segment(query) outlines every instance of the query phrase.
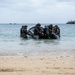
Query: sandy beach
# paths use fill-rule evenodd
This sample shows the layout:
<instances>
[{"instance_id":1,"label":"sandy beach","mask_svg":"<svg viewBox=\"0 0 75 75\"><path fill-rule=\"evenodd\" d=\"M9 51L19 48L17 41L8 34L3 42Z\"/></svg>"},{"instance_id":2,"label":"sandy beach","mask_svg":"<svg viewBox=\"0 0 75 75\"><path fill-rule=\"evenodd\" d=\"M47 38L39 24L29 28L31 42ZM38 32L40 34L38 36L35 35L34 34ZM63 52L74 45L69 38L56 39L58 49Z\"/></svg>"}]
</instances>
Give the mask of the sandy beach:
<instances>
[{"instance_id":1,"label":"sandy beach","mask_svg":"<svg viewBox=\"0 0 75 75\"><path fill-rule=\"evenodd\" d=\"M0 75L75 75L75 56L0 56Z\"/></svg>"}]
</instances>

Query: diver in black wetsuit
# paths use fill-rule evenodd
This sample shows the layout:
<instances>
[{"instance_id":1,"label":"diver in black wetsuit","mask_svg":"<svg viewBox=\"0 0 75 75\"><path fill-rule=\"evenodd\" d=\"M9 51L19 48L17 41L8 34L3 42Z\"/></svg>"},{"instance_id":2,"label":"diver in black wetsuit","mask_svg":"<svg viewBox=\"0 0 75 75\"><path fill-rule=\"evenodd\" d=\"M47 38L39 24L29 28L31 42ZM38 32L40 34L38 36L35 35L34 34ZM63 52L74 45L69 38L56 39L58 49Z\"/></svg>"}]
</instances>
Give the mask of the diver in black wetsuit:
<instances>
[{"instance_id":1,"label":"diver in black wetsuit","mask_svg":"<svg viewBox=\"0 0 75 75\"><path fill-rule=\"evenodd\" d=\"M40 38L44 38L43 28L42 30L41 25L41 24L38 23L38 25L37 23L34 29L34 35L39 37Z\"/></svg>"},{"instance_id":2,"label":"diver in black wetsuit","mask_svg":"<svg viewBox=\"0 0 75 75\"><path fill-rule=\"evenodd\" d=\"M54 31L56 35L58 35L60 38L60 29L57 24L56 26L55 24L54 29L56 31Z\"/></svg>"},{"instance_id":3,"label":"diver in black wetsuit","mask_svg":"<svg viewBox=\"0 0 75 75\"><path fill-rule=\"evenodd\" d=\"M51 23L48 27L49 31L49 37L51 38L53 30L53 25Z\"/></svg>"},{"instance_id":4,"label":"diver in black wetsuit","mask_svg":"<svg viewBox=\"0 0 75 75\"><path fill-rule=\"evenodd\" d=\"M49 38L49 30L48 26L45 26L44 29L44 38L47 39Z\"/></svg>"},{"instance_id":5,"label":"diver in black wetsuit","mask_svg":"<svg viewBox=\"0 0 75 75\"><path fill-rule=\"evenodd\" d=\"M27 38L27 33L28 35L27 29L27 25L23 26L22 27L20 30L20 36L24 38Z\"/></svg>"}]
</instances>

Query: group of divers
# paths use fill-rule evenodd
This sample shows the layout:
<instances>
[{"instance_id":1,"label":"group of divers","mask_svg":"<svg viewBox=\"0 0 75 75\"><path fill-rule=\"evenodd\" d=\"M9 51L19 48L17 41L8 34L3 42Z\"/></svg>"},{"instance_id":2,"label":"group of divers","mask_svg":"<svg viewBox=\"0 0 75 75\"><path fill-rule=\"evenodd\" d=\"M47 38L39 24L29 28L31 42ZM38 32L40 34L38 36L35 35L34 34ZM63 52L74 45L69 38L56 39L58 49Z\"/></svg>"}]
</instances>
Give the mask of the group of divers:
<instances>
[{"instance_id":1,"label":"group of divers","mask_svg":"<svg viewBox=\"0 0 75 75\"><path fill-rule=\"evenodd\" d=\"M60 38L60 27L59 29L58 25L53 26L53 24L47 25L45 27L41 27L41 24L39 23L37 24L33 27L27 30L28 26L26 25L22 26L20 30L20 36L24 38L29 38L30 37L34 39L56 39Z\"/></svg>"}]
</instances>

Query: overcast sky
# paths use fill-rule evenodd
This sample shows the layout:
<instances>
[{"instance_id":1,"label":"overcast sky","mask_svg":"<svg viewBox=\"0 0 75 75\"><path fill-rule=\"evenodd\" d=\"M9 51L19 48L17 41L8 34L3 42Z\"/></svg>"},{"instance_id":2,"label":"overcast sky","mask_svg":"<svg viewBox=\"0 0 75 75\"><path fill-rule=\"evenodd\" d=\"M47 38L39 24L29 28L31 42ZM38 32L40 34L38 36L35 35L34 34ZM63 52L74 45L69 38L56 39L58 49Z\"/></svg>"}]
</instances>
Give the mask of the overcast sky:
<instances>
[{"instance_id":1,"label":"overcast sky","mask_svg":"<svg viewBox=\"0 0 75 75\"><path fill-rule=\"evenodd\" d=\"M75 0L0 0L0 23L11 23L9 22L14 23L39 23L37 22L42 23L64 23L68 21L69 20L75 20Z\"/></svg>"}]
</instances>

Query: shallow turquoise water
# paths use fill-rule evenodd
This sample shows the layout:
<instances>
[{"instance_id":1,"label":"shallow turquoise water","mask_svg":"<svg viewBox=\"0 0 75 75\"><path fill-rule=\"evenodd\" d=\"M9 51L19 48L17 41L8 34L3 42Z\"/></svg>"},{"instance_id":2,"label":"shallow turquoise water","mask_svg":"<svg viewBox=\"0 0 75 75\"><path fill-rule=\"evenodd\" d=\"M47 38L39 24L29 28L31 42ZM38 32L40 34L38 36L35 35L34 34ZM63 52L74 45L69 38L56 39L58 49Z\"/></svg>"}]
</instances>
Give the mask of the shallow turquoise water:
<instances>
[{"instance_id":1,"label":"shallow turquoise water","mask_svg":"<svg viewBox=\"0 0 75 75\"><path fill-rule=\"evenodd\" d=\"M60 26L61 34L61 38L57 40L52 40L50 39L46 40L48 39L44 40L40 40L28 39L27 40L20 37L20 29L23 24L10 25L6 24L0 24L0 55L75 55L75 25L71 25L70 23L70 25L66 24L58 24L59 28ZM28 29L29 28L35 25L36 24L26 24L28 25ZM44 26L45 25L47 24L42 24L43 28Z\"/></svg>"}]
</instances>

